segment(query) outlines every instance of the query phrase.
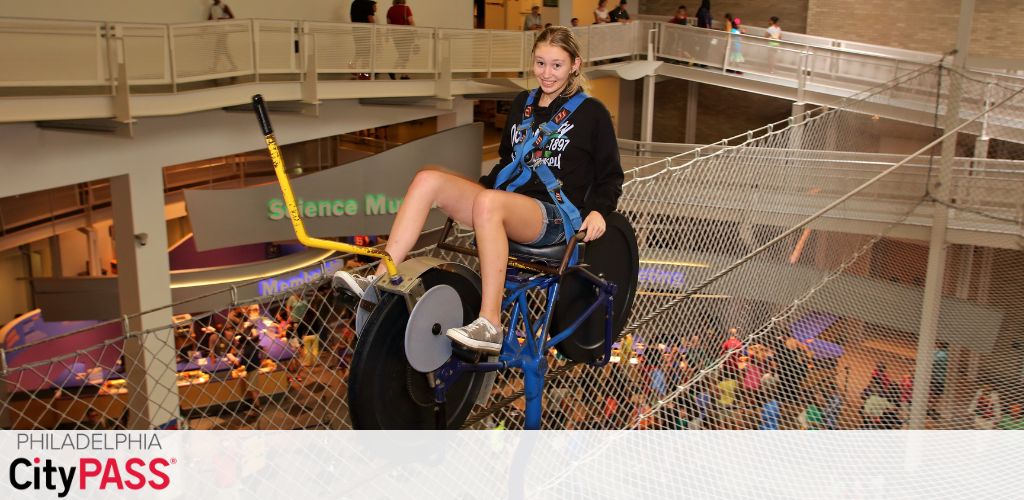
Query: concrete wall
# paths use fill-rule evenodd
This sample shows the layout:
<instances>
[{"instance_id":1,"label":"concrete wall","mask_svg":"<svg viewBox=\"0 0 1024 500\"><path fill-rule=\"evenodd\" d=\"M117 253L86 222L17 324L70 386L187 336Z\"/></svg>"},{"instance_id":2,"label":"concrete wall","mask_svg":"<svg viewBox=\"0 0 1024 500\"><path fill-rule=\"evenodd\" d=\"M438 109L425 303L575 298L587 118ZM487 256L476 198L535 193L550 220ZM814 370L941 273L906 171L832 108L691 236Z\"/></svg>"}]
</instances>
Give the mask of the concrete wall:
<instances>
[{"instance_id":1,"label":"concrete wall","mask_svg":"<svg viewBox=\"0 0 1024 500\"><path fill-rule=\"evenodd\" d=\"M780 25L784 31L800 33L806 32L808 15L808 2L814 0L712 0L711 5L711 12L715 19L721 21L727 12L741 19L742 24L763 27L768 27L770 16L776 16L780 18ZM635 12L639 6L639 14L652 15L663 15L666 21L673 16L679 5L685 5L690 16L695 16L701 0L640 0L638 6L631 4L631 12Z\"/></svg>"},{"instance_id":2,"label":"concrete wall","mask_svg":"<svg viewBox=\"0 0 1024 500\"><path fill-rule=\"evenodd\" d=\"M62 276L77 276L87 272L88 251L87 246L87 236L79 231L69 231L59 235Z\"/></svg>"},{"instance_id":3,"label":"concrete wall","mask_svg":"<svg viewBox=\"0 0 1024 500\"><path fill-rule=\"evenodd\" d=\"M788 117L791 112L791 101L709 85L699 85L696 143L710 143L745 132ZM667 79L656 84L653 141L685 143L685 116L689 82L675 79ZM635 131L639 131L639 119L642 103L638 98L635 104L636 114Z\"/></svg>"},{"instance_id":4,"label":"concrete wall","mask_svg":"<svg viewBox=\"0 0 1024 500\"><path fill-rule=\"evenodd\" d=\"M816 35L922 51L948 51L954 47L961 0L903 0L897 4L889 0L808 0L807 17L807 34ZM1024 25L1021 0L976 0L970 51L972 55L1006 58L1024 58L1024 44L1020 43Z\"/></svg>"},{"instance_id":5,"label":"concrete wall","mask_svg":"<svg viewBox=\"0 0 1024 500\"><path fill-rule=\"evenodd\" d=\"M28 282L24 280L27 276L23 257L19 249L13 249L0 253L0 283L5 283L0 288L0 323L5 323L11 320L15 315L29 311L28 292Z\"/></svg>"}]
</instances>

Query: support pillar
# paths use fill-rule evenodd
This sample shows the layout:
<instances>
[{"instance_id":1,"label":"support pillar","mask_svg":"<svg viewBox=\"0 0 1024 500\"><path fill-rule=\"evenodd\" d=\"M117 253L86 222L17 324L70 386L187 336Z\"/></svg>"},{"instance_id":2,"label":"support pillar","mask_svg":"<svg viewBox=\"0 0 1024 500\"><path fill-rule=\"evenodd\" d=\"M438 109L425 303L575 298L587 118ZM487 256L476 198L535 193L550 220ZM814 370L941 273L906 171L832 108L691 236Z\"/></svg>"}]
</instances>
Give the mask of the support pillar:
<instances>
[{"instance_id":1,"label":"support pillar","mask_svg":"<svg viewBox=\"0 0 1024 500\"><path fill-rule=\"evenodd\" d=\"M636 138L634 125L635 117L636 82L631 80L620 80L617 125L618 136L622 138L632 139Z\"/></svg>"},{"instance_id":2,"label":"support pillar","mask_svg":"<svg viewBox=\"0 0 1024 500\"><path fill-rule=\"evenodd\" d=\"M89 276L97 277L102 275L102 262L100 256L98 241L98 236L93 225L77 229L83 233L86 239L87 271Z\"/></svg>"},{"instance_id":3,"label":"support pillar","mask_svg":"<svg viewBox=\"0 0 1024 500\"><path fill-rule=\"evenodd\" d=\"M116 252L118 257L118 287L121 314L129 317L125 327L129 333L164 327L172 324L171 308L166 308L140 316L139 312L169 305L171 300L162 172L158 169L140 169L130 174L111 178L111 189ZM173 328L162 328L151 333L130 335L125 339L123 360L128 388L128 427L132 429L149 429L177 423L179 410Z\"/></svg>"},{"instance_id":4,"label":"support pillar","mask_svg":"<svg viewBox=\"0 0 1024 500\"><path fill-rule=\"evenodd\" d=\"M575 16L573 15L574 7L574 0L560 0L558 3L559 15L557 25L568 27L571 27L571 19Z\"/></svg>"},{"instance_id":5,"label":"support pillar","mask_svg":"<svg viewBox=\"0 0 1024 500\"><path fill-rule=\"evenodd\" d=\"M48 243L51 256L51 275L55 278L63 277L63 265L61 252L60 239L59 235L55 235L48 237Z\"/></svg>"},{"instance_id":6,"label":"support pillar","mask_svg":"<svg viewBox=\"0 0 1024 500\"><path fill-rule=\"evenodd\" d=\"M688 144L696 144L696 138L697 116L698 107L699 83L689 80L687 90L687 98L685 122L685 136L684 141Z\"/></svg>"},{"instance_id":7,"label":"support pillar","mask_svg":"<svg viewBox=\"0 0 1024 500\"><path fill-rule=\"evenodd\" d=\"M917 350L913 392L909 423L910 429L925 429L926 414L929 402L929 390L942 296L947 247L946 240L949 209L944 205L933 203L933 218L929 248L929 254ZM956 145L956 133L945 139L941 146L941 158L937 181L930 186L930 191L937 200L948 203ZM965 67L975 0L962 0L957 42L957 52L953 65L954 69L961 70ZM945 118L943 126L946 131L955 128L960 120L959 112L962 89L958 74L952 73L944 81L950 82Z\"/></svg>"},{"instance_id":8,"label":"support pillar","mask_svg":"<svg viewBox=\"0 0 1024 500\"><path fill-rule=\"evenodd\" d=\"M460 97L456 97L451 101L452 107L452 112L437 116L437 131L439 132L460 126L473 123L473 101Z\"/></svg>"},{"instance_id":9,"label":"support pillar","mask_svg":"<svg viewBox=\"0 0 1024 500\"><path fill-rule=\"evenodd\" d=\"M655 91L656 78L654 74L648 74L644 79L642 119L641 120L641 141L647 143L653 142L653 130ZM647 32L647 61L656 61L653 37L653 33Z\"/></svg>"},{"instance_id":10,"label":"support pillar","mask_svg":"<svg viewBox=\"0 0 1024 500\"><path fill-rule=\"evenodd\" d=\"M802 126L794 127L789 135L787 148L792 150L799 149L804 149L803 139L804 127ZM791 107L791 116L794 118L793 123L795 125L803 123L805 120L806 104L802 102L794 102Z\"/></svg>"},{"instance_id":11,"label":"support pillar","mask_svg":"<svg viewBox=\"0 0 1024 500\"><path fill-rule=\"evenodd\" d=\"M648 143L653 142L653 122L655 91L655 76L649 76L644 77L641 123L641 134L640 141Z\"/></svg>"}]
</instances>

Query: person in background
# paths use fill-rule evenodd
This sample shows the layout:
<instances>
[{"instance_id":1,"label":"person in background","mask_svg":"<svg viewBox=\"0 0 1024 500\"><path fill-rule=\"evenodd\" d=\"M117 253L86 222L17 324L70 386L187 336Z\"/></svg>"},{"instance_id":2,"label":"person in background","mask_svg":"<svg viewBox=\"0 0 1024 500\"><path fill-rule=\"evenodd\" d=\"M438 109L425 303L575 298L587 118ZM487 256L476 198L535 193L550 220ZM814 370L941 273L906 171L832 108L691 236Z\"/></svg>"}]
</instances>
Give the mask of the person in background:
<instances>
[{"instance_id":1,"label":"person in background","mask_svg":"<svg viewBox=\"0 0 1024 500\"><path fill-rule=\"evenodd\" d=\"M891 383L891 381L888 375L885 363L881 362L877 362L872 372L869 384L877 383L880 388L887 389Z\"/></svg>"},{"instance_id":2,"label":"person in background","mask_svg":"<svg viewBox=\"0 0 1024 500\"><path fill-rule=\"evenodd\" d=\"M611 21L607 7L607 0L599 0L597 8L594 11L594 24L610 23Z\"/></svg>"},{"instance_id":3,"label":"person in background","mask_svg":"<svg viewBox=\"0 0 1024 500\"><path fill-rule=\"evenodd\" d=\"M213 0L213 2L209 9L208 16L208 20L215 20L234 19L234 16L229 6L219 0Z\"/></svg>"},{"instance_id":4,"label":"person in background","mask_svg":"<svg viewBox=\"0 0 1024 500\"><path fill-rule=\"evenodd\" d=\"M540 11L540 6L535 5L531 7L531 12L524 18L524 31L539 31L545 28L543 23Z\"/></svg>"},{"instance_id":5,"label":"person in background","mask_svg":"<svg viewBox=\"0 0 1024 500\"><path fill-rule=\"evenodd\" d=\"M781 410L776 389L772 386L768 386L764 392L764 396L765 402L761 409L760 415L760 419L758 427L759 430L779 430L779 424L781 417Z\"/></svg>"},{"instance_id":6,"label":"person in background","mask_svg":"<svg viewBox=\"0 0 1024 500\"><path fill-rule=\"evenodd\" d=\"M630 21L630 16L626 8L627 4L627 0L620 0L619 5L610 11L609 14L610 22L629 23Z\"/></svg>"},{"instance_id":7,"label":"person in background","mask_svg":"<svg viewBox=\"0 0 1024 500\"><path fill-rule=\"evenodd\" d=\"M685 25L688 24L688 15L687 10L685 5L680 5L677 10L674 16L666 22L673 24Z\"/></svg>"},{"instance_id":8,"label":"person in background","mask_svg":"<svg viewBox=\"0 0 1024 500\"><path fill-rule=\"evenodd\" d=\"M798 419L801 425L801 429L808 430L819 430L823 428L823 421L821 409L820 394L816 394L814 398L800 415Z\"/></svg>"},{"instance_id":9,"label":"person in background","mask_svg":"<svg viewBox=\"0 0 1024 500\"><path fill-rule=\"evenodd\" d=\"M877 429L882 428L882 417L888 411L894 408L893 404L885 395L884 390L877 381L872 381L869 386L864 392L865 397L861 411L863 422L863 428L870 429Z\"/></svg>"},{"instance_id":10,"label":"person in background","mask_svg":"<svg viewBox=\"0 0 1024 500\"><path fill-rule=\"evenodd\" d=\"M782 31L779 25L779 18L773 15L770 19L770 24L766 31L766 34L769 39L768 44L771 48L769 52L769 72L774 73L778 49L775 49L781 45L780 41L782 38Z\"/></svg>"},{"instance_id":11,"label":"person in background","mask_svg":"<svg viewBox=\"0 0 1024 500\"><path fill-rule=\"evenodd\" d=\"M115 428L114 422L108 419L95 408L90 407L85 414L86 419L79 424L79 428L83 430L111 430Z\"/></svg>"},{"instance_id":12,"label":"person in background","mask_svg":"<svg viewBox=\"0 0 1024 500\"><path fill-rule=\"evenodd\" d=\"M1024 416L1022 416L1021 408L1021 404L1017 403L1009 405L1008 414L1004 417L1003 417L998 426L998 429L1003 430L1024 430Z\"/></svg>"},{"instance_id":13,"label":"person in background","mask_svg":"<svg viewBox=\"0 0 1024 500\"><path fill-rule=\"evenodd\" d=\"M571 19L571 27L579 27L579 19L575 17Z\"/></svg>"},{"instance_id":14,"label":"person in background","mask_svg":"<svg viewBox=\"0 0 1024 500\"><path fill-rule=\"evenodd\" d=\"M974 428L980 430L993 430L1001 418L1001 410L998 391L994 390L989 384L984 384L975 394L968 412L974 419Z\"/></svg>"},{"instance_id":15,"label":"person in background","mask_svg":"<svg viewBox=\"0 0 1024 500\"><path fill-rule=\"evenodd\" d=\"M261 349L259 332L253 323L245 322L241 332L236 339L239 345L240 357L237 364L245 368L245 375L242 379L243 391L247 398L245 403L248 408L248 418L258 417L258 411L260 407L259 393L254 386L254 380L260 373L260 367L263 354Z\"/></svg>"},{"instance_id":16,"label":"person in background","mask_svg":"<svg viewBox=\"0 0 1024 500\"><path fill-rule=\"evenodd\" d=\"M717 385L719 397L717 403L721 415L720 424L722 429L730 429L734 428L736 421L737 402L739 386L738 375L735 370L727 365L723 367L723 373L721 379Z\"/></svg>"},{"instance_id":17,"label":"person in background","mask_svg":"<svg viewBox=\"0 0 1024 500\"><path fill-rule=\"evenodd\" d=\"M407 4L407 0L393 0L393 4L386 13L387 24L406 26L415 26L413 15L411 9ZM396 59L395 65L400 68L405 68L409 61L414 40L414 36L410 33L403 32L399 32L399 36L394 37L393 40L398 56ZM403 74L400 79L409 80L409 75ZM388 73L391 80L395 79L395 73Z\"/></svg>"},{"instance_id":18,"label":"person in background","mask_svg":"<svg viewBox=\"0 0 1024 500\"><path fill-rule=\"evenodd\" d=\"M935 344L935 352L933 353L932 372L930 379L929 394L929 407L927 415L934 419L939 419L941 416L938 411L931 407L939 402L944 394L949 355L948 353L949 347L948 342L940 341Z\"/></svg>"},{"instance_id":19,"label":"person in background","mask_svg":"<svg viewBox=\"0 0 1024 500\"><path fill-rule=\"evenodd\" d=\"M772 16L770 19L770 24L766 31L767 38L774 41L768 45L774 46L778 46L777 41L782 39L782 31L779 25L779 18L776 16Z\"/></svg>"},{"instance_id":20,"label":"person in background","mask_svg":"<svg viewBox=\"0 0 1024 500\"><path fill-rule=\"evenodd\" d=\"M211 68L211 72L216 72L218 61L223 57L229 65L229 71L235 71L237 67L228 46L227 32L216 32L214 39L215 46L213 50L214 56L213 66ZM227 20L235 19L233 13L227 5L219 0L214 0L208 11L208 20L212 21ZM111 261L112 268L116 265L116 261Z\"/></svg>"},{"instance_id":21,"label":"person in background","mask_svg":"<svg viewBox=\"0 0 1024 500\"><path fill-rule=\"evenodd\" d=\"M372 0L353 0L350 6L350 21L353 23L365 23L374 24L376 21L375 16L377 8L376 1ZM355 49L353 59L350 63L350 67L360 68L368 66L370 54L370 34L363 35L362 30L358 30L353 35ZM356 78L362 80L366 80L370 79L369 73L357 73Z\"/></svg>"},{"instance_id":22,"label":"person in background","mask_svg":"<svg viewBox=\"0 0 1024 500\"><path fill-rule=\"evenodd\" d=\"M703 0L696 14L697 22L697 27L711 29L713 24L713 18L711 11L710 0Z\"/></svg>"},{"instance_id":23,"label":"person in background","mask_svg":"<svg viewBox=\"0 0 1024 500\"><path fill-rule=\"evenodd\" d=\"M827 387L825 406L822 416L823 427L828 430L839 430L839 418L842 408L842 395L834 382L828 382Z\"/></svg>"}]
</instances>

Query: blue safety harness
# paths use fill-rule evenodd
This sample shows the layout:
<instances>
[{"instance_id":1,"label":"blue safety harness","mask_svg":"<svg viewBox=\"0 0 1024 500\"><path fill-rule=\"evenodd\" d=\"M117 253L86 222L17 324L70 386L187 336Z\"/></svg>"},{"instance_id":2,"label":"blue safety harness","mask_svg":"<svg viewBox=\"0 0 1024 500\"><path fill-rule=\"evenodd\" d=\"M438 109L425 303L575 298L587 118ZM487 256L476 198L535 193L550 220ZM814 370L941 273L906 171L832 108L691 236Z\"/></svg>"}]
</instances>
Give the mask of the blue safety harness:
<instances>
[{"instance_id":1,"label":"blue safety harness","mask_svg":"<svg viewBox=\"0 0 1024 500\"><path fill-rule=\"evenodd\" d=\"M494 188L512 192L526 183L535 174L545 186L554 204L562 215L566 241L570 240L583 224L579 211L561 191L562 182L556 178L544 160L546 147L551 139L558 137L557 132L562 123L569 117L588 96L582 91L575 94L555 113L549 121L540 125L530 134L533 121L534 101L540 91L536 89L529 93L523 113L523 118L518 130L522 132L520 141L514 144L515 158L498 173Z\"/></svg>"}]
</instances>

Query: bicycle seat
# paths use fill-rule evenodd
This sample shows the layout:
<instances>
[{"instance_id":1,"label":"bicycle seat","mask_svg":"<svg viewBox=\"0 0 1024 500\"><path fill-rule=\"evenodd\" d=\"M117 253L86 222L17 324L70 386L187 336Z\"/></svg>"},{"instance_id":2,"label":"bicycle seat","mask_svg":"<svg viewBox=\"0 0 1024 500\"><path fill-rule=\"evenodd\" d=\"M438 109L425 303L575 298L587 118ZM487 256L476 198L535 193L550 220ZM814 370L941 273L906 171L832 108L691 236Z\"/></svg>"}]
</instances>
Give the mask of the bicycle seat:
<instances>
[{"instance_id":1,"label":"bicycle seat","mask_svg":"<svg viewBox=\"0 0 1024 500\"><path fill-rule=\"evenodd\" d=\"M535 262L541 262L550 265L556 265L560 264L567 248L565 243L542 247L534 247L514 242L509 240L509 255L523 260ZM585 247L584 243L581 242L576 245L582 253Z\"/></svg>"}]
</instances>

